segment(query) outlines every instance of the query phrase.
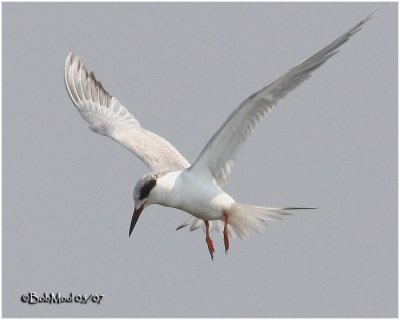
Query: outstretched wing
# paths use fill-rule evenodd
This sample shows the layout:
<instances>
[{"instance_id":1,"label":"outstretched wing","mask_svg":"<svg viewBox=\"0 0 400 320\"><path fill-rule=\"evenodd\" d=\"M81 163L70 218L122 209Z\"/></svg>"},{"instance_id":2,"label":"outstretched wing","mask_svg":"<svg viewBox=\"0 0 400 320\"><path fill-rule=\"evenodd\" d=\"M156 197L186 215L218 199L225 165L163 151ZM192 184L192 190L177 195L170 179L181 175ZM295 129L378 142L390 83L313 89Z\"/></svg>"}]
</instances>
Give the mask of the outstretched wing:
<instances>
[{"instance_id":1,"label":"outstretched wing","mask_svg":"<svg viewBox=\"0 0 400 320\"><path fill-rule=\"evenodd\" d=\"M269 110L276 105L279 100L285 97L288 93L310 77L312 72L324 63L336 53L339 47L349 40L350 37L357 32L366 21L368 21L373 13L372 13L352 28L320 51L287 72L265 87L254 93L241 103L237 109L233 111L220 128L209 141L197 159L189 170L194 174L204 176L212 176L215 180L218 186L222 186L227 182L236 156L240 148L258 123L262 120Z\"/></svg>"},{"instance_id":2,"label":"outstretched wing","mask_svg":"<svg viewBox=\"0 0 400 320\"><path fill-rule=\"evenodd\" d=\"M189 162L166 140L154 133L143 129L133 115L129 113L125 107L119 103L117 99L109 94L96 79L93 73L88 73L85 67L80 61L79 57L74 57L71 52L67 58L65 64L65 83L69 94L73 102L82 116L89 124L90 129L100 134L110 137L131 151L141 159L153 171L170 171L181 170L190 166Z\"/></svg>"}]
</instances>

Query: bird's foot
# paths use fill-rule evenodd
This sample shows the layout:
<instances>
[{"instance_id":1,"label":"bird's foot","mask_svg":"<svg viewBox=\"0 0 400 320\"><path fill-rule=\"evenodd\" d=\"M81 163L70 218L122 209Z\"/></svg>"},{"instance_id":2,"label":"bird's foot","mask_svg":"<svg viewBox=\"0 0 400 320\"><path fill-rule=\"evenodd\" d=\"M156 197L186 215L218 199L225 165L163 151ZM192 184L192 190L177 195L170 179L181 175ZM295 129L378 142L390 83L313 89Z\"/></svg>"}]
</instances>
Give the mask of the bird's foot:
<instances>
[{"instance_id":1,"label":"bird's foot","mask_svg":"<svg viewBox=\"0 0 400 320\"><path fill-rule=\"evenodd\" d=\"M229 249L229 245L228 228L228 224L229 214L227 210L224 214L224 223L225 221L223 233L224 237L225 253L227 254Z\"/></svg>"},{"instance_id":2,"label":"bird's foot","mask_svg":"<svg viewBox=\"0 0 400 320\"><path fill-rule=\"evenodd\" d=\"M213 261L214 252L215 252L214 248L213 243L210 237L208 237L207 239L206 237L206 241L208 246L209 253L210 251L211 258Z\"/></svg>"},{"instance_id":3,"label":"bird's foot","mask_svg":"<svg viewBox=\"0 0 400 320\"><path fill-rule=\"evenodd\" d=\"M206 231L206 241L210 255L211 255L211 259L213 260L214 252L215 252L214 248L213 243L210 236L209 235L209 222L207 221L205 221Z\"/></svg>"}]
</instances>

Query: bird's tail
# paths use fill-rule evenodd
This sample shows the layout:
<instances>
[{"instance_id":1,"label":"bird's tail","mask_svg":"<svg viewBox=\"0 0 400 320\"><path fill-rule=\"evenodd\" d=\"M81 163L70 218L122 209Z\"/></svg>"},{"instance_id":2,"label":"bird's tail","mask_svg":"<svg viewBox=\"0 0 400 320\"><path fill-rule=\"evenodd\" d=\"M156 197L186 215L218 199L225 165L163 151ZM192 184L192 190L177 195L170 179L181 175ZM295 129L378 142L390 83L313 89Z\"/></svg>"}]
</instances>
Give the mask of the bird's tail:
<instances>
[{"instance_id":1,"label":"bird's tail","mask_svg":"<svg viewBox=\"0 0 400 320\"><path fill-rule=\"evenodd\" d=\"M233 203L229 212L229 224L231 228L227 227L233 237L236 235L243 239L248 237L254 233L261 233L266 228L269 221L275 221L282 220L283 216L292 214L290 211L304 209L316 209L314 208L305 208L291 207L279 208L263 207L237 203Z\"/></svg>"},{"instance_id":2,"label":"bird's tail","mask_svg":"<svg viewBox=\"0 0 400 320\"><path fill-rule=\"evenodd\" d=\"M228 228L229 236L233 238L237 236L244 239L255 233L261 233L266 227L268 221L273 221L282 220L282 216L291 215L293 210L312 209L316 208L301 208L295 207L277 208L263 207L237 203L233 203L229 211L229 217ZM205 232L205 226L203 221L194 217L192 217L177 228L177 230L190 225L190 232L202 227ZM224 226L224 222L219 220L209 221L210 228L222 233Z\"/></svg>"}]
</instances>

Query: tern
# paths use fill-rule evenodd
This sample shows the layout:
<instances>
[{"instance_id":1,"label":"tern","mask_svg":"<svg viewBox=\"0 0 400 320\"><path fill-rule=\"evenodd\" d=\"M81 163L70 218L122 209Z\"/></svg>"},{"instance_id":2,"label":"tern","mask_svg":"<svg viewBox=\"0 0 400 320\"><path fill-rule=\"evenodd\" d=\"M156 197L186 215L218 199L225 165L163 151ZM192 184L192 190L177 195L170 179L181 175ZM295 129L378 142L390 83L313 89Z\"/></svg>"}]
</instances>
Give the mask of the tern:
<instances>
[{"instance_id":1,"label":"tern","mask_svg":"<svg viewBox=\"0 0 400 320\"><path fill-rule=\"evenodd\" d=\"M192 165L168 141L154 133L143 128L138 121L115 97L108 93L94 76L93 71L89 73L78 57L70 53L65 61L65 83L70 97L83 118L89 123L89 127L92 131L109 137L118 142L132 152L148 166L151 172L144 175L136 184L133 191L134 209L129 230L130 236L143 210L148 206L154 204L180 209L189 213L192 217L179 226L177 230L190 225L190 231L203 227L208 250L213 260L215 250L210 235L210 230L214 229L223 234L225 253L229 248L229 237L247 238L251 233L258 233L265 229L267 221L280 220L282 215L290 214L290 210L311 208L277 208L256 206L238 203L222 189L227 182L236 156L243 144L255 127L276 104L290 92L311 76L311 73L337 53L339 47L349 40L371 17L373 12L349 30L318 52L288 71L266 86L252 94L235 109L209 141Z\"/></svg>"}]
</instances>

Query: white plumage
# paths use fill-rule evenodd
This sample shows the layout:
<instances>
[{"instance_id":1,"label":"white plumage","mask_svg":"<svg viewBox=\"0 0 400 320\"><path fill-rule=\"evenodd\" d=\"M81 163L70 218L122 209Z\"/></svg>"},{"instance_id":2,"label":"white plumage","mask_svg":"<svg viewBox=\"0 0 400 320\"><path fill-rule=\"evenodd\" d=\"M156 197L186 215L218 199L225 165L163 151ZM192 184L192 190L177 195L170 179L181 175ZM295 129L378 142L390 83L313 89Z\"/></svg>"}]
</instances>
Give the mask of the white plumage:
<instances>
[{"instance_id":1,"label":"white plumage","mask_svg":"<svg viewBox=\"0 0 400 320\"><path fill-rule=\"evenodd\" d=\"M134 193L135 208L130 228L131 233L143 209L151 203L181 209L193 216L176 229L190 226L190 231L203 227L211 257L213 257L214 249L209 233L211 228L224 233L225 251L229 248L229 236L247 237L252 233L262 232L266 222L280 219L281 215L289 214L288 211L301 208L271 208L239 204L221 189L227 182L236 156L242 145L259 122L278 101L311 76L312 72L337 53L339 48L370 19L372 13L352 28L320 51L287 72L268 85L249 96L231 114L216 133L212 137L192 166L168 141L152 132L143 129L133 115L114 97L109 94L96 79L93 73L89 74L79 58L69 54L65 63L65 82L69 95L84 119L88 122L91 130L110 137L131 151L147 164L152 172L141 178L136 185Z\"/></svg>"},{"instance_id":2,"label":"white plumage","mask_svg":"<svg viewBox=\"0 0 400 320\"><path fill-rule=\"evenodd\" d=\"M72 100L84 119L88 122L91 130L100 134L108 136L115 140L134 153L153 171L158 171L156 172L179 170L189 167L189 162L166 140L150 131L143 129L133 115L129 113L125 107L119 103L117 99L109 94L96 79L93 73L88 74L84 65L80 63L79 57L74 57L71 52L67 58L65 65L65 81L67 89Z\"/></svg>"},{"instance_id":3,"label":"white plumage","mask_svg":"<svg viewBox=\"0 0 400 320\"><path fill-rule=\"evenodd\" d=\"M278 101L283 98L291 91L311 76L311 72L317 68L333 56L338 48L348 40L353 34L357 32L366 21L370 19L371 15L369 15L355 26L320 51L287 72L268 85L254 93L242 102L237 109L233 111L218 131L214 135L207 144L197 159L189 170L194 171L202 172L210 170L218 185L222 187L228 180L236 155L240 148L257 124L262 120L269 110L275 106Z\"/></svg>"}]
</instances>

